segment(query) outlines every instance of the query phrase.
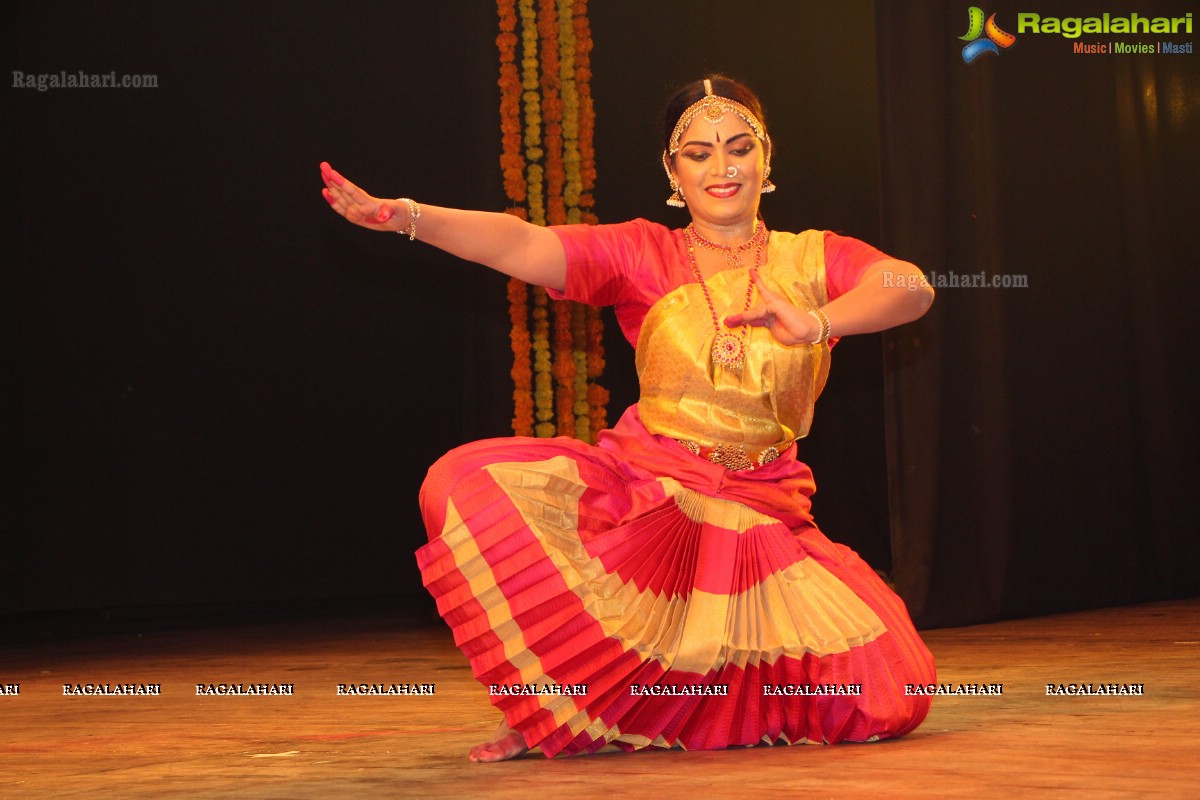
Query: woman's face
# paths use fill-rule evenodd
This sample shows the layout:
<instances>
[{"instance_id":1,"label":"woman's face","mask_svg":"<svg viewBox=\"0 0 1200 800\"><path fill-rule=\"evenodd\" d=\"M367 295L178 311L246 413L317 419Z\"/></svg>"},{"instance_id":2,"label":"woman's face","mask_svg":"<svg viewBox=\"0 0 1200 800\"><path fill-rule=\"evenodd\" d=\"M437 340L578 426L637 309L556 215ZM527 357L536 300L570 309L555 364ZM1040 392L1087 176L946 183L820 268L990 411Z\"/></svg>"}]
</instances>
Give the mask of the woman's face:
<instances>
[{"instance_id":1,"label":"woman's face","mask_svg":"<svg viewBox=\"0 0 1200 800\"><path fill-rule=\"evenodd\" d=\"M764 152L762 144L745 121L735 113L727 111L720 122L714 124L698 114L680 138L680 150L675 154L672 172L681 189L694 222L724 227L753 222L757 214L763 180Z\"/></svg>"}]
</instances>

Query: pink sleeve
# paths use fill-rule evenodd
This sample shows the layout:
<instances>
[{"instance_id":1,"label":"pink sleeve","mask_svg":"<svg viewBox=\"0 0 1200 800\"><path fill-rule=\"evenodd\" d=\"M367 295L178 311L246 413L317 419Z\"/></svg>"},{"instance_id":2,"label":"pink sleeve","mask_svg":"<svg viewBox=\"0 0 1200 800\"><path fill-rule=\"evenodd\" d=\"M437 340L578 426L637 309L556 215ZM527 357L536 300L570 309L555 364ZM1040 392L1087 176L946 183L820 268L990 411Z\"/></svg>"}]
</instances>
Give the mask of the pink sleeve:
<instances>
[{"instance_id":1,"label":"pink sleeve","mask_svg":"<svg viewBox=\"0 0 1200 800\"><path fill-rule=\"evenodd\" d=\"M860 240L826 231L824 235L824 248L827 296L830 302L856 286L864 273L870 266L882 260L889 260L889 256Z\"/></svg>"},{"instance_id":2,"label":"pink sleeve","mask_svg":"<svg viewBox=\"0 0 1200 800\"><path fill-rule=\"evenodd\" d=\"M565 289L561 292L550 290L550 295L555 299L566 299L597 306L613 305L624 297L646 254L647 223L642 219L622 223L599 225L575 224L549 227L559 238L565 251L567 270Z\"/></svg>"}]
</instances>

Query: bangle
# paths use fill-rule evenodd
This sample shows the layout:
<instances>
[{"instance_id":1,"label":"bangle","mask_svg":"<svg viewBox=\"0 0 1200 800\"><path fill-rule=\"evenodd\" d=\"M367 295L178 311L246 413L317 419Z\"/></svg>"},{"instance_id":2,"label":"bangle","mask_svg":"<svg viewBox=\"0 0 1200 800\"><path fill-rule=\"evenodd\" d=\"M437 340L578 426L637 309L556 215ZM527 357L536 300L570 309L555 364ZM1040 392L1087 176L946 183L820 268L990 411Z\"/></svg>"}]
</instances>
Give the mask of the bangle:
<instances>
[{"instance_id":1,"label":"bangle","mask_svg":"<svg viewBox=\"0 0 1200 800\"><path fill-rule=\"evenodd\" d=\"M421 210L420 205L410 198L399 198L399 202L403 202L407 207L410 217L409 223L406 229L395 232L399 234L407 234L410 241L416 240L416 224L421 214Z\"/></svg>"},{"instance_id":2,"label":"bangle","mask_svg":"<svg viewBox=\"0 0 1200 800\"><path fill-rule=\"evenodd\" d=\"M819 328L819 333L817 339L810 343L816 345L824 343L829 339L831 330L828 318L820 309L812 309L807 312L818 322Z\"/></svg>"}]
</instances>

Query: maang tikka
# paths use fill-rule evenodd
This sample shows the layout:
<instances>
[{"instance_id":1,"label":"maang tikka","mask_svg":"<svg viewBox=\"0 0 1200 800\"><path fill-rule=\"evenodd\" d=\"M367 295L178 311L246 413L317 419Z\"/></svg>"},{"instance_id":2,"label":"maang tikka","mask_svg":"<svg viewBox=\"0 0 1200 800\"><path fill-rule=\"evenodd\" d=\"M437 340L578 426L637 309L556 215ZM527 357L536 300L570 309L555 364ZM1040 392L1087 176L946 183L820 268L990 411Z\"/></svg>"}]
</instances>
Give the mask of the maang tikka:
<instances>
[{"instance_id":1,"label":"maang tikka","mask_svg":"<svg viewBox=\"0 0 1200 800\"><path fill-rule=\"evenodd\" d=\"M772 192L777 188L770 180L772 147L770 138L760 120L745 106L733 100L713 94L711 79L705 77L703 81L705 96L684 110L673 129L667 150L662 151L662 164L667 174L672 192L666 202L670 206L682 208L687 205L679 185L670 170L670 159L680 151L680 139L697 115L703 114L706 121L718 125L729 111L735 113L748 124L765 149L763 180L761 190L763 194Z\"/></svg>"}]
</instances>

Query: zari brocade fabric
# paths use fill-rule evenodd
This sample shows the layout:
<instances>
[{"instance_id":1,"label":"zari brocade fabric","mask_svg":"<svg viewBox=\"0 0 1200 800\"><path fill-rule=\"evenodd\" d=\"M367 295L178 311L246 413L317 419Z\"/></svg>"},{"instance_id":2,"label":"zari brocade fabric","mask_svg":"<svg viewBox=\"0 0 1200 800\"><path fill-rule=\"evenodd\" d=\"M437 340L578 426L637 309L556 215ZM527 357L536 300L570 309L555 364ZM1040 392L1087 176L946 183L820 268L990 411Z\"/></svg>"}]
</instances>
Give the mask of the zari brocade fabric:
<instances>
[{"instance_id":1,"label":"zari brocade fabric","mask_svg":"<svg viewBox=\"0 0 1200 800\"><path fill-rule=\"evenodd\" d=\"M747 363L736 373L712 365L709 354L714 331L708 307L690 272L680 231L637 220L619 225L556 227L568 256L567 297L597 304L614 304L624 333L636 345L641 397L594 446L571 439L500 438L471 443L450 452L431 468L420 497L431 541L416 554L423 578L479 681L486 686L586 687L586 693L504 693L489 696L512 728L547 756L593 752L609 744L629 750L651 747L710 749L761 743L828 743L896 737L917 727L929 711L928 695L905 692L906 685L935 682L933 659L914 629L903 603L853 551L824 537L809 514L815 482L792 442L806 434L829 367L829 346L784 347L761 328L749 331ZM799 307L823 305L855 280L878 251L850 244L836 265L826 264L829 249L846 244L814 230L797 235L772 233L762 277ZM777 446L782 456L752 470L733 471L691 453L678 439L712 445ZM720 316L745 302L746 269L724 271L708 283Z\"/></svg>"}]
</instances>

